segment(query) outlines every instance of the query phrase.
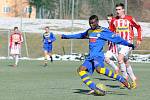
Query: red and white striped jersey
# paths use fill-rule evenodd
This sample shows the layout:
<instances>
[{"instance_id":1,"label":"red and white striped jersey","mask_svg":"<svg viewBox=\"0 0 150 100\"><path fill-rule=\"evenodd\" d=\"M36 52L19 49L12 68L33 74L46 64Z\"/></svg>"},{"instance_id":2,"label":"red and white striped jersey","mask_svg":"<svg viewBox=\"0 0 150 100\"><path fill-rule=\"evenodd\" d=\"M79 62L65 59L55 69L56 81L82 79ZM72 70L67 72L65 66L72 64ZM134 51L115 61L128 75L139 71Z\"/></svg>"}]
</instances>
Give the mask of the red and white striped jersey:
<instances>
[{"instance_id":1,"label":"red and white striped jersey","mask_svg":"<svg viewBox=\"0 0 150 100\"><path fill-rule=\"evenodd\" d=\"M116 44L109 41L108 42L108 50L115 54L115 53L118 54L117 44L116 46Z\"/></svg>"},{"instance_id":2,"label":"red and white striped jersey","mask_svg":"<svg viewBox=\"0 0 150 100\"><path fill-rule=\"evenodd\" d=\"M10 41L9 45L10 43L10 48L11 48L13 44L14 46L15 42L18 42L21 47L21 43L23 42L23 38L21 33L14 33L13 34L12 33L10 37Z\"/></svg>"},{"instance_id":3,"label":"red and white striped jersey","mask_svg":"<svg viewBox=\"0 0 150 100\"><path fill-rule=\"evenodd\" d=\"M110 24L109 29L117 34L118 34L124 39L131 43L131 41L132 43L134 38L134 34L133 27L135 27L137 29L138 35L137 39L140 41L142 40L141 29L140 25L136 23L134 19L133 20L132 16L127 16L127 14L124 18L120 18L116 17L111 20Z\"/></svg>"}]
</instances>

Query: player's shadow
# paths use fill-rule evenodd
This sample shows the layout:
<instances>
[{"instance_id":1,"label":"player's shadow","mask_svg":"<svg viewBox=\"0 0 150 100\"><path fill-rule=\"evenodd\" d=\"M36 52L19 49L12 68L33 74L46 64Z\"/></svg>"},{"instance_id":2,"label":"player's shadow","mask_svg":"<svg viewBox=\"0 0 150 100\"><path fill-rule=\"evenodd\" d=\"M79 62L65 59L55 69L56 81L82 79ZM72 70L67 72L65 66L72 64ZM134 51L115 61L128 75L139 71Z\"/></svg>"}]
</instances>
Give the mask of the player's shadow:
<instances>
[{"instance_id":1,"label":"player's shadow","mask_svg":"<svg viewBox=\"0 0 150 100\"><path fill-rule=\"evenodd\" d=\"M87 95L87 93L91 90L79 89L72 89L76 91L72 93L84 94Z\"/></svg>"},{"instance_id":2,"label":"player's shadow","mask_svg":"<svg viewBox=\"0 0 150 100\"><path fill-rule=\"evenodd\" d=\"M101 81L117 81L115 79L107 78L95 78L93 79L97 79ZM107 87L114 88L120 88L120 86L118 85L106 85Z\"/></svg>"},{"instance_id":3,"label":"player's shadow","mask_svg":"<svg viewBox=\"0 0 150 100\"><path fill-rule=\"evenodd\" d=\"M106 95L110 95L108 94L115 95L129 95L124 93L123 92L110 90L111 91L107 91ZM91 90L79 89L72 89L76 91L72 93L75 93L87 95L87 93ZM96 95L92 94L95 96L98 96Z\"/></svg>"},{"instance_id":4,"label":"player's shadow","mask_svg":"<svg viewBox=\"0 0 150 100\"><path fill-rule=\"evenodd\" d=\"M116 81L116 80L109 78L95 78L93 79L97 79L101 81Z\"/></svg>"},{"instance_id":5,"label":"player's shadow","mask_svg":"<svg viewBox=\"0 0 150 100\"><path fill-rule=\"evenodd\" d=\"M124 93L125 92L118 91L114 91L110 90L112 91L107 91L106 95L107 94L118 95L129 95Z\"/></svg>"},{"instance_id":6,"label":"player's shadow","mask_svg":"<svg viewBox=\"0 0 150 100\"><path fill-rule=\"evenodd\" d=\"M7 65L10 67L14 67L14 65L12 64Z\"/></svg>"},{"instance_id":7,"label":"player's shadow","mask_svg":"<svg viewBox=\"0 0 150 100\"><path fill-rule=\"evenodd\" d=\"M106 85L107 87L114 88L120 88L120 86L118 85Z\"/></svg>"}]
</instances>

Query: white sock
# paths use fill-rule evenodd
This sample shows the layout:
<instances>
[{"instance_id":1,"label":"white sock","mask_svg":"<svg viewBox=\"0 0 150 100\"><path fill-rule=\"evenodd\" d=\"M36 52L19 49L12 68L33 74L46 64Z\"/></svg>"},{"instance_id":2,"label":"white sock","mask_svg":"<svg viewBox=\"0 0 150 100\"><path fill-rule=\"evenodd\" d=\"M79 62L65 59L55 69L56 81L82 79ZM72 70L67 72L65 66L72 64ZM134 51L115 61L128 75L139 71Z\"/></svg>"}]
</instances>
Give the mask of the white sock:
<instances>
[{"instance_id":1,"label":"white sock","mask_svg":"<svg viewBox=\"0 0 150 100\"><path fill-rule=\"evenodd\" d=\"M19 59L19 55L16 55L15 58L15 65L18 65Z\"/></svg>"},{"instance_id":2,"label":"white sock","mask_svg":"<svg viewBox=\"0 0 150 100\"><path fill-rule=\"evenodd\" d=\"M115 71L118 70L119 70L119 69L115 63L111 60L110 59L109 64Z\"/></svg>"},{"instance_id":3,"label":"white sock","mask_svg":"<svg viewBox=\"0 0 150 100\"><path fill-rule=\"evenodd\" d=\"M131 65L130 64L127 68L127 72L132 80L133 81L137 80L136 79L136 78L133 72Z\"/></svg>"},{"instance_id":4,"label":"white sock","mask_svg":"<svg viewBox=\"0 0 150 100\"><path fill-rule=\"evenodd\" d=\"M128 75L126 69L126 67L124 63L123 63L121 64L120 65L120 69L122 73L122 76L126 79L128 79Z\"/></svg>"}]
</instances>

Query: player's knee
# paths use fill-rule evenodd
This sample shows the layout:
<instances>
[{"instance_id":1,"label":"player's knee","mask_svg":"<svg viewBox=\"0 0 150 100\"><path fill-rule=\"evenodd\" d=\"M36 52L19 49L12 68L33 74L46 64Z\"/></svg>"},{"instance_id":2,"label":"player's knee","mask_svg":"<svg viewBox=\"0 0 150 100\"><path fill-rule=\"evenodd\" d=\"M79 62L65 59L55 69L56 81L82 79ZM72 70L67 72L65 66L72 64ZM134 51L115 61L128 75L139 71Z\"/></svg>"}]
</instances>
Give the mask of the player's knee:
<instances>
[{"instance_id":1,"label":"player's knee","mask_svg":"<svg viewBox=\"0 0 150 100\"><path fill-rule=\"evenodd\" d=\"M81 66L77 69L77 71L78 73L82 71L85 71L86 70L85 67Z\"/></svg>"},{"instance_id":2,"label":"player's knee","mask_svg":"<svg viewBox=\"0 0 150 100\"><path fill-rule=\"evenodd\" d=\"M125 61L125 63L126 67L130 66L130 65L129 61Z\"/></svg>"},{"instance_id":3,"label":"player's knee","mask_svg":"<svg viewBox=\"0 0 150 100\"><path fill-rule=\"evenodd\" d=\"M105 61L108 65L110 61L108 58L107 59L106 57Z\"/></svg>"},{"instance_id":4,"label":"player's knee","mask_svg":"<svg viewBox=\"0 0 150 100\"><path fill-rule=\"evenodd\" d=\"M125 62L121 59L118 59L118 63L121 64Z\"/></svg>"},{"instance_id":5,"label":"player's knee","mask_svg":"<svg viewBox=\"0 0 150 100\"><path fill-rule=\"evenodd\" d=\"M124 63L124 55L123 54L119 54L118 59L118 63L120 64Z\"/></svg>"},{"instance_id":6,"label":"player's knee","mask_svg":"<svg viewBox=\"0 0 150 100\"><path fill-rule=\"evenodd\" d=\"M100 73L101 68L99 67L97 67L96 70L97 73Z\"/></svg>"}]
</instances>

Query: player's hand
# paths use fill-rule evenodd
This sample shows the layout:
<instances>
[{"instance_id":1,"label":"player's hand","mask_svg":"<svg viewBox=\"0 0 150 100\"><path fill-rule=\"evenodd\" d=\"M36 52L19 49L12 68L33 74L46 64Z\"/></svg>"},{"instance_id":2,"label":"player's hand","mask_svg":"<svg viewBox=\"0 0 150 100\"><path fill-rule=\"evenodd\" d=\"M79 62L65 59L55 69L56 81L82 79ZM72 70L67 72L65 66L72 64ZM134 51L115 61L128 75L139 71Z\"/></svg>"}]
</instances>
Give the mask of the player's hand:
<instances>
[{"instance_id":1,"label":"player's hand","mask_svg":"<svg viewBox=\"0 0 150 100\"><path fill-rule=\"evenodd\" d=\"M51 40L48 40L48 42L51 42Z\"/></svg>"},{"instance_id":2,"label":"player's hand","mask_svg":"<svg viewBox=\"0 0 150 100\"><path fill-rule=\"evenodd\" d=\"M59 35L61 39L65 39L67 38L63 38L65 37L63 35L65 34L61 34Z\"/></svg>"},{"instance_id":3,"label":"player's hand","mask_svg":"<svg viewBox=\"0 0 150 100\"><path fill-rule=\"evenodd\" d=\"M133 50L135 49L135 45L134 44L130 44L127 46L132 47L132 51Z\"/></svg>"},{"instance_id":4,"label":"player's hand","mask_svg":"<svg viewBox=\"0 0 150 100\"><path fill-rule=\"evenodd\" d=\"M139 40L137 40L136 44L138 47L141 43L141 41Z\"/></svg>"},{"instance_id":5,"label":"player's hand","mask_svg":"<svg viewBox=\"0 0 150 100\"><path fill-rule=\"evenodd\" d=\"M62 34L59 34L59 36L62 40Z\"/></svg>"},{"instance_id":6,"label":"player's hand","mask_svg":"<svg viewBox=\"0 0 150 100\"><path fill-rule=\"evenodd\" d=\"M18 40L18 44L21 44L23 42L19 41Z\"/></svg>"},{"instance_id":7,"label":"player's hand","mask_svg":"<svg viewBox=\"0 0 150 100\"><path fill-rule=\"evenodd\" d=\"M19 42L15 42L15 45L19 44L17 43Z\"/></svg>"}]
</instances>

